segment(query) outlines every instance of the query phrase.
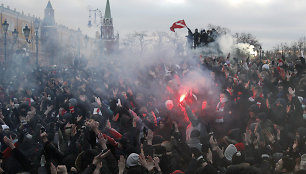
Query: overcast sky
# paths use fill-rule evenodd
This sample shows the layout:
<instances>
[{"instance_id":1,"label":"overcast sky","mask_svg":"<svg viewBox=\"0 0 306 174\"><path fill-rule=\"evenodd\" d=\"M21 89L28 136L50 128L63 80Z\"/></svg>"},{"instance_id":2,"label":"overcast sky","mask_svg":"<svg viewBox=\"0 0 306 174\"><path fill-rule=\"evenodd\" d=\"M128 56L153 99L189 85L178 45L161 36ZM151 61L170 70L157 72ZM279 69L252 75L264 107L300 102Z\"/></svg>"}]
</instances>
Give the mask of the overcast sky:
<instances>
[{"instance_id":1,"label":"overcast sky","mask_svg":"<svg viewBox=\"0 0 306 174\"><path fill-rule=\"evenodd\" d=\"M155 31L170 32L169 28L176 20L184 19L187 25L193 30L196 28L204 28L209 24L220 25L229 29L233 32L247 32L251 33L258 38L264 49L270 49L277 44L281 42L287 42L289 43L306 35L306 0L110 0L111 11L114 22L115 32L118 31L122 39L126 34L138 31L147 31L151 32ZM94 36L96 28L88 29L87 25L89 13L88 10L98 8L104 12L106 0L51 0L52 5L55 10L55 19L58 24L63 24L73 29L81 28L82 32ZM12 9L16 8L19 11L42 17L48 0L0 0L5 6L9 5Z\"/></svg>"}]
</instances>

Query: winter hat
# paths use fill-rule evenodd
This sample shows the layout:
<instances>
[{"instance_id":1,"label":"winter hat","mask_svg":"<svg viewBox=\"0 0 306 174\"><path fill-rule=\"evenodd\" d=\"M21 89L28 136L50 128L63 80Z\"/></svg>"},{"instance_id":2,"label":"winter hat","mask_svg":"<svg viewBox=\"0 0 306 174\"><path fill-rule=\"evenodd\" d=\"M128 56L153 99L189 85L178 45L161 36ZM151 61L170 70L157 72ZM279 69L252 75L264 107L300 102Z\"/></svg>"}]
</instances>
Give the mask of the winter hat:
<instances>
[{"instance_id":1,"label":"winter hat","mask_svg":"<svg viewBox=\"0 0 306 174\"><path fill-rule=\"evenodd\" d=\"M303 154L301 157L300 168L301 170L305 170L306 168L306 154Z\"/></svg>"},{"instance_id":2,"label":"winter hat","mask_svg":"<svg viewBox=\"0 0 306 174\"><path fill-rule=\"evenodd\" d=\"M268 64L264 64L262 67L262 70L269 70L269 65Z\"/></svg>"},{"instance_id":3,"label":"winter hat","mask_svg":"<svg viewBox=\"0 0 306 174\"><path fill-rule=\"evenodd\" d=\"M237 152L237 148L232 144L231 144L225 149L224 156L225 156L227 160L232 161L232 159L233 155Z\"/></svg>"},{"instance_id":4,"label":"winter hat","mask_svg":"<svg viewBox=\"0 0 306 174\"><path fill-rule=\"evenodd\" d=\"M170 174L185 174L183 171L179 170L175 170L175 171Z\"/></svg>"},{"instance_id":5,"label":"winter hat","mask_svg":"<svg viewBox=\"0 0 306 174\"><path fill-rule=\"evenodd\" d=\"M236 149L239 151L244 151L245 149L245 145L242 143L239 143L235 144Z\"/></svg>"},{"instance_id":6,"label":"winter hat","mask_svg":"<svg viewBox=\"0 0 306 174\"><path fill-rule=\"evenodd\" d=\"M75 98L71 98L70 100L69 98L69 104L72 106L76 106L77 104L77 100Z\"/></svg>"},{"instance_id":7,"label":"winter hat","mask_svg":"<svg viewBox=\"0 0 306 174\"><path fill-rule=\"evenodd\" d=\"M139 165L138 160L139 162L139 155L135 153L131 153L128 157L126 161L126 164L127 168L134 166L135 166Z\"/></svg>"},{"instance_id":8,"label":"winter hat","mask_svg":"<svg viewBox=\"0 0 306 174\"><path fill-rule=\"evenodd\" d=\"M2 130L7 130L8 129L9 130L10 129L8 125L0 125L2 126Z\"/></svg>"}]
</instances>

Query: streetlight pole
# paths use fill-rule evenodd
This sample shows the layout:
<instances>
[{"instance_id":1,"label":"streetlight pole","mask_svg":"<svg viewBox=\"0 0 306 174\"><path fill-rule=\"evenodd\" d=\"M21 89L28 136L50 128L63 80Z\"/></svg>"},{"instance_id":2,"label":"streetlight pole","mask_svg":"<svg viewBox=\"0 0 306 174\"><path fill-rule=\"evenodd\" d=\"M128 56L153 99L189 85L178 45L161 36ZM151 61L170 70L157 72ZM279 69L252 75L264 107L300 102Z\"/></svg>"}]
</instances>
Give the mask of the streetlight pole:
<instances>
[{"instance_id":1,"label":"streetlight pole","mask_svg":"<svg viewBox=\"0 0 306 174\"><path fill-rule=\"evenodd\" d=\"M98 9L91 10L90 8L89 12L89 16L88 27L90 28L92 26L91 17L91 12L93 12L95 17L94 18L94 24L97 24L98 27L99 24L96 23L96 17L98 14L100 18L100 38L102 41L103 34L102 36L103 26L103 15L101 10L97 8Z\"/></svg>"},{"instance_id":2,"label":"streetlight pole","mask_svg":"<svg viewBox=\"0 0 306 174\"><path fill-rule=\"evenodd\" d=\"M23 29L24 35L27 42L28 43L30 43L29 38L30 33L30 29L27 24Z\"/></svg>"},{"instance_id":3,"label":"streetlight pole","mask_svg":"<svg viewBox=\"0 0 306 174\"><path fill-rule=\"evenodd\" d=\"M260 59L262 59L262 47L260 45L259 49Z\"/></svg>"},{"instance_id":4,"label":"streetlight pole","mask_svg":"<svg viewBox=\"0 0 306 174\"><path fill-rule=\"evenodd\" d=\"M19 32L18 32L16 28L15 28L13 32L12 33L12 34L14 41L14 45L17 41Z\"/></svg>"},{"instance_id":5,"label":"streetlight pole","mask_svg":"<svg viewBox=\"0 0 306 174\"><path fill-rule=\"evenodd\" d=\"M7 33L9 25L6 19L2 25L2 26L4 33L4 57L5 63L4 64L8 63L7 62L7 49L6 51L7 47Z\"/></svg>"},{"instance_id":6,"label":"streetlight pole","mask_svg":"<svg viewBox=\"0 0 306 174\"><path fill-rule=\"evenodd\" d=\"M40 24L38 19L36 18L34 22L35 33L36 47L36 67L38 68L39 67L38 60L38 51L39 39L38 34L39 26Z\"/></svg>"}]
</instances>

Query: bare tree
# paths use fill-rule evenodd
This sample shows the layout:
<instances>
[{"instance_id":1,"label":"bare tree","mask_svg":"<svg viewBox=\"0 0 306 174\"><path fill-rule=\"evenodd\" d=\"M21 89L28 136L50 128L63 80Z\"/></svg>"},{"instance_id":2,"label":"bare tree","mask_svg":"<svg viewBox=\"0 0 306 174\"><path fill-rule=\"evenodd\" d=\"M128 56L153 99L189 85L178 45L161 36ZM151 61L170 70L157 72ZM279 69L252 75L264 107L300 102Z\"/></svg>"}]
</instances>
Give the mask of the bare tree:
<instances>
[{"instance_id":1,"label":"bare tree","mask_svg":"<svg viewBox=\"0 0 306 174\"><path fill-rule=\"evenodd\" d=\"M262 46L261 45L255 36L254 36L250 33L236 33L232 36L236 39L237 43L247 43L254 46L257 50L258 49Z\"/></svg>"},{"instance_id":2,"label":"bare tree","mask_svg":"<svg viewBox=\"0 0 306 174\"><path fill-rule=\"evenodd\" d=\"M229 29L225 27L220 26L211 24L208 24L207 29L210 30L215 29L219 34L223 35L227 34L231 32L230 29Z\"/></svg>"}]
</instances>

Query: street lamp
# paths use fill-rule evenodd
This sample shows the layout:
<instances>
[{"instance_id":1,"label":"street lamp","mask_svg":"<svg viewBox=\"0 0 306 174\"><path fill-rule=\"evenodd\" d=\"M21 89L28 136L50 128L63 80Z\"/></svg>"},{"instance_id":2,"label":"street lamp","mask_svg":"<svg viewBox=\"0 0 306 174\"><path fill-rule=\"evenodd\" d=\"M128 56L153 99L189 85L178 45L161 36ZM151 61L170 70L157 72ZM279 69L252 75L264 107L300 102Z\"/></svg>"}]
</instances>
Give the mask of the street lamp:
<instances>
[{"instance_id":1,"label":"street lamp","mask_svg":"<svg viewBox=\"0 0 306 174\"><path fill-rule=\"evenodd\" d=\"M34 22L35 33L36 47L36 66L38 69L38 64L39 66L38 61L38 43L39 45L38 41L39 42L38 38L39 40L38 36L38 32L40 24L39 20L36 18Z\"/></svg>"},{"instance_id":2,"label":"street lamp","mask_svg":"<svg viewBox=\"0 0 306 174\"><path fill-rule=\"evenodd\" d=\"M89 11L89 16L88 27L90 28L92 26L91 17L91 12L95 13L94 14L94 25L95 23L98 27L100 25L100 39L102 39L103 35L102 33L103 29L103 15L101 10L97 8L98 9L91 10L90 8ZM100 23L101 24L97 24L96 20L97 14L100 18Z\"/></svg>"},{"instance_id":3,"label":"street lamp","mask_svg":"<svg viewBox=\"0 0 306 174\"><path fill-rule=\"evenodd\" d=\"M18 35L19 33L16 28L15 28L13 32L12 33L14 41L17 41Z\"/></svg>"},{"instance_id":4,"label":"street lamp","mask_svg":"<svg viewBox=\"0 0 306 174\"><path fill-rule=\"evenodd\" d=\"M7 60L7 53L6 49L7 45L7 33L9 25L9 24L6 19L2 25L2 26L4 33L4 55L5 65L7 62L6 58Z\"/></svg>"},{"instance_id":5,"label":"street lamp","mask_svg":"<svg viewBox=\"0 0 306 174\"><path fill-rule=\"evenodd\" d=\"M28 25L26 25L23 29L23 31L26 41L29 43L30 27L29 29Z\"/></svg>"},{"instance_id":6,"label":"street lamp","mask_svg":"<svg viewBox=\"0 0 306 174\"><path fill-rule=\"evenodd\" d=\"M77 32L78 42L77 40L78 46L77 44L77 49L78 53L77 51L78 57L79 59L81 54L80 53L81 41L81 37L82 33L80 29L81 28L78 28Z\"/></svg>"},{"instance_id":7,"label":"street lamp","mask_svg":"<svg viewBox=\"0 0 306 174\"><path fill-rule=\"evenodd\" d=\"M259 49L260 59L262 59L262 47L260 45Z\"/></svg>"}]
</instances>

